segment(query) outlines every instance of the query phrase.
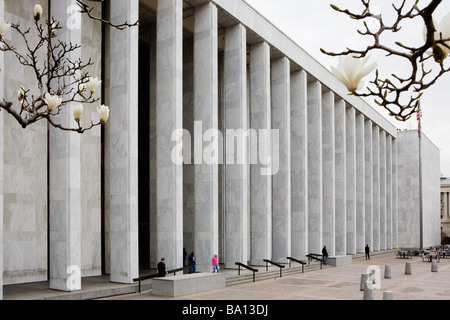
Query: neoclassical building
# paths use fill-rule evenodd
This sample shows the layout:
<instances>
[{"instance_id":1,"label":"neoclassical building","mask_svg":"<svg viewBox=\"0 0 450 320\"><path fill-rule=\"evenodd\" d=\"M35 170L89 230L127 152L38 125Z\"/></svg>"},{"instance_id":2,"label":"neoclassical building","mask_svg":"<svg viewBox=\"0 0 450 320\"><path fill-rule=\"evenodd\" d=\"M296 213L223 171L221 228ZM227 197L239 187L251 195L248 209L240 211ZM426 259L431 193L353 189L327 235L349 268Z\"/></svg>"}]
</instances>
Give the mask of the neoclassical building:
<instances>
[{"instance_id":1,"label":"neoclassical building","mask_svg":"<svg viewBox=\"0 0 450 320\"><path fill-rule=\"evenodd\" d=\"M225 268L235 268L235 261L261 266L265 258L285 264L289 256L304 259L307 253L319 253L325 244L331 256L352 255L363 251L367 243L373 251L435 245L440 244L439 149L423 134L420 153L417 131L401 132L363 100L349 95L344 86L326 69L243 0L111 0L95 7L94 14L116 23L140 20L139 26L120 30L102 26L99 22L77 14L76 0L38 0L46 15L68 23L59 36L81 45L78 55L83 60L94 59L90 72L102 79L100 102L111 108L110 121L102 128L98 127L81 135L54 129L44 121L23 129L6 112L0 112L0 269L0 286L48 280L50 288L67 291L80 290L80 277L108 274L112 282L131 283L141 269L154 268L161 257L165 256L169 270L183 266L183 248L196 254L198 271L210 271L210 259L215 252ZM22 84L33 85L29 72L14 56L1 53L0 91L5 99L13 100ZM0 14L5 20L32 27L33 5L29 0L0 0ZM83 116L87 124L96 117L95 106ZM71 112L61 114L63 121L73 121ZM8 40L15 42L14 33L7 33ZM419 154L424 158L420 167Z\"/></svg>"},{"instance_id":2,"label":"neoclassical building","mask_svg":"<svg viewBox=\"0 0 450 320\"><path fill-rule=\"evenodd\" d=\"M441 217L442 231L448 236L450 233L450 208L449 210L450 204L449 198L450 192L450 179L447 177L441 177L440 182L441 212Z\"/></svg>"}]
</instances>

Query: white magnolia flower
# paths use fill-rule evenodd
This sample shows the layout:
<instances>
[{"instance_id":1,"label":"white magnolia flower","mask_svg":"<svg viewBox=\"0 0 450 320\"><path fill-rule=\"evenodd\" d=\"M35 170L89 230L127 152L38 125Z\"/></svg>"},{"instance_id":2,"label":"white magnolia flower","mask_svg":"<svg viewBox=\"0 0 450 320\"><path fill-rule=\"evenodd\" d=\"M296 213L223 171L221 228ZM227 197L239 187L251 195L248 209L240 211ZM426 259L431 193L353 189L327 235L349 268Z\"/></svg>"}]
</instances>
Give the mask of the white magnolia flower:
<instances>
[{"instance_id":1,"label":"white magnolia flower","mask_svg":"<svg viewBox=\"0 0 450 320\"><path fill-rule=\"evenodd\" d=\"M359 90L363 88L364 84L365 83L361 80L377 68L377 62L373 63L367 66L366 65L370 57L360 58L355 58L351 55L339 56L339 62L337 68L331 66L331 69L334 76L345 85L350 92L354 92Z\"/></svg>"},{"instance_id":2,"label":"white magnolia flower","mask_svg":"<svg viewBox=\"0 0 450 320\"><path fill-rule=\"evenodd\" d=\"M40 20L41 16L42 16L43 10L42 6L40 4L36 4L34 8L34 18L36 21Z\"/></svg>"},{"instance_id":3,"label":"white magnolia flower","mask_svg":"<svg viewBox=\"0 0 450 320\"><path fill-rule=\"evenodd\" d=\"M89 80L86 85L89 89L91 92L91 94L95 92L95 91L101 83L103 81L98 80L97 76L96 78L90 77Z\"/></svg>"},{"instance_id":4,"label":"white magnolia flower","mask_svg":"<svg viewBox=\"0 0 450 320\"><path fill-rule=\"evenodd\" d=\"M18 100L21 101L24 99L25 95L25 91L22 85L18 91L17 96L18 96Z\"/></svg>"},{"instance_id":5,"label":"white magnolia flower","mask_svg":"<svg viewBox=\"0 0 450 320\"><path fill-rule=\"evenodd\" d=\"M100 116L100 122L103 124L105 124L107 121L109 117L110 110L109 107L105 106L106 105L101 105L101 106L97 108L97 110Z\"/></svg>"},{"instance_id":6,"label":"white magnolia flower","mask_svg":"<svg viewBox=\"0 0 450 320\"><path fill-rule=\"evenodd\" d=\"M48 107L48 110L51 111L60 106L62 102L63 99L58 97L57 95L51 95L48 93L46 93L44 97L44 100Z\"/></svg>"},{"instance_id":7,"label":"white magnolia flower","mask_svg":"<svg viewBox=\"0 0 450 320\"><path fill-rule=\"evenodd\" d=\"M11 24L10 23L6 23L3 19L0 19L0 35L2 36L8 31L11 26Z\"/></svg>"},{"instance_id":8,"label":"white magnolia flower","mask_svg":"<svg viewBox=\"0 0 450 320\"><path fill-rule=\"evenodd\" d=\"M78 122L80 121L83 114L83 110L84 108L82 104L79 104L74 107L73 113L75 121Z\"/></svg>"},{"instance_id":9,"label":"white magnolia flower","mask_svg":"<svg viewBox=\"0 0 450 320\"><path fill-rule=\"evenodd\" d=\"M78 87L78 91L81 96L84 96L84 92L85 92L87 87L85 83L80 83Z\"/></svg>"},{"instance_id":10,"label":"white magnolia flower","mask_svg":"<svg viewBox=\"0 0 450 320\"><path fill-rule=\"evenodd\" d=\"M440 22L433 21L436 29L434 36L434 40L446 39L450 39L450 12L442 18ZM449 48L440 44L436 46L439 48L434 48L434 55L438 55L437 60L442 60L446 58L450 52ZM427 29L425 25L423 28L423 37L426 42ZM450 41L447 41L446 44L450 47Z\"/></svg>"},{"instance_id":11,"label":"white magnolia flower","mask_svg":"<svg viewBox=\"0 0 450 320\"><path fill-rule=\"evenodd\" d=\"M54 21L53 21L51 25L51 33L53 36L56 32L56 29L58 25L58 22Z\"/></svg>"}]
</instances>

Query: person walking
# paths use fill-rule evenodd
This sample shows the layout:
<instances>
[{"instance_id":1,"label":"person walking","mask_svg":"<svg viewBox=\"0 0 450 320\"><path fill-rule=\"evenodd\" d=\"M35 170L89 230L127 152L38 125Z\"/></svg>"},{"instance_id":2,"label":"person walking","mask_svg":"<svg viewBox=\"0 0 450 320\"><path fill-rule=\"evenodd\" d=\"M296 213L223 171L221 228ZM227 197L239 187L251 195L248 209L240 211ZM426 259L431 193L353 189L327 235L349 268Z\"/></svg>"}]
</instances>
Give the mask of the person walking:
<instances>
[{"instance_id":1,"label":"person walking","mask_svg":"<svg viewBox=\"0 0 450 320\"><path fill-rule=\"evenodd\" d=\"M214 274L217 270L217 273L219 273L218 256L217 254L213 254L215 255L212 258L212 262L213 272Z\"/></svg>"},{"instance_id":2,"label":"person walking","mask_svg":"<svg viewBox=\"0 0 450 320\"><path fill-rule=\"evenodd\" d=\"M365 249L366 260L370 260L370 249L367 243Z\"/></svg>"},{"instance_id":3,"label":"person walking","mask_svg":"<svg viewBox=\"0 0 450 320\"><path fill-rule=\"evenodd\" d=\"M323 264L327 265L325 264L327 264L327 260L328 254L325 244L322 250Z\"/></svg>"},{"instance_id":4,"label":"person walking","mask_svg":"<svg viewBox=\"0 0 450 320\"><path fill-rule=\"evenodd\" d=\"M188 257L189 273L194 273L196 270L196 264L194 252L191 252L190 256Z\"/></svg>"}]
</instances>

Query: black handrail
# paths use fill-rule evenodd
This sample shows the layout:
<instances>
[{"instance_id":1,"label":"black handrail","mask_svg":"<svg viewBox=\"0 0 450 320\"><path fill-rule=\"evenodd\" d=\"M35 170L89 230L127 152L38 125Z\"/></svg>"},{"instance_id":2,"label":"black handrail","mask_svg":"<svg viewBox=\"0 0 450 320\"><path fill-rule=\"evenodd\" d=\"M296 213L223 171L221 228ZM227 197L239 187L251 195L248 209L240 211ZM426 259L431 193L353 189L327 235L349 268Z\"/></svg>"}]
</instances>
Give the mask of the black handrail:
<instances>
[{"instance_id":1,"label":"black handrail","mask_svg":"<svg viewBox=\"0 0 450 320\"><path fill-rule=\"evenodd\" d=\"M289 268L291 268L291 262L294 261L301 264L302 266L302 273L304 273L304 265L308 264L307 263L303 261L296 259L292 257L287 257L287 258L289 261Z\"/></svg>"},{"instance_id":2,"label":"black handrail","mask_svg":"<svg viewBox=\"0 0 450 320\"><path fill-rule=\"evenodd\" d=\"M305 256L309 258L308 261L308 265L309 263L312 259L314 259L318 261L320 261L320 268L322 269L323 260L321 258L317 258L317 256L321 256L323 255L315 254L311 254L311 253Z\"/></svg>"},{"instance_id":3,"label":"black handrail","mask_svg":"<svg viewBox=\"0 0 450 320\"><path fill-rule=\"evenodd\" d=\"M235 262L235 263L238 267L238 275L240 275L240 267L243 267L253 272L253 282L255 282L255 272L258 272L258 269L255 269L248 266L244 264L239 262Z\"/></svg>"},{"instance_id":4,"label":"black handrail","mask_svg":"<svg viewBox=\"0 0 450 320\"><path fill-rule=\"evenodd\" d=\"M134 282L138 281L139 294L141 291L141 281L153 278L158 277L158 276L157 272L156 274L152 274L136 278L133 279ZM177 272L182 271L186 268L178 268L176 269L170 270L169 269L168 274L173 273L175 276Z\"/></svg>"},{"instance_id":5,"label":"black handrail","mask_svg":"<svg viewBox=\"0 0 450 320\"><path fill-rule=\"evenodd\" d=\"M282 270L285 266L274 262L267 259L263 259L264 262L266 262L266 271L268 271L268 263L269 263L276 266L280 268L280 279L282 276Z\"/></svg>"}]
</instances>

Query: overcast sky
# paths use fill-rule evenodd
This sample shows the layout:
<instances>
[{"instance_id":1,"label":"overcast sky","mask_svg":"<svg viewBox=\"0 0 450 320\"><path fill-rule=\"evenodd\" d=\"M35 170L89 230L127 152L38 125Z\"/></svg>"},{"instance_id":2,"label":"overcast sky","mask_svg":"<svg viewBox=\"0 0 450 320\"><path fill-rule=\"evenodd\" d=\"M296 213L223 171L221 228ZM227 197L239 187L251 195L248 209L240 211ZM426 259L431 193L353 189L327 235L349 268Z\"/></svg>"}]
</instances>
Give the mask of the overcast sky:
<instances>
[{"instance_id":1,"label":"overcast sky","mask_svg":"<svg viewBox=\"0 0 450 320\"><path fill-rule=\"evenodd\" d=\"M330 70L331 65L336 66L339 58L326 56L320 52L320 48L333 52L341 52L347 47L355 49L361 49L367 38L359 35L356 31L363 25L333 10L329 4L334 4L343 9L348 9L354 12L361 12L363 8L361 1L335 0L244 0L258 11L326 68ZM441 171L444 176L450 176L450 73L440 78L438 82L426 91L422 97L421 102L423 113L422 124L423 132L441 150ZM422 31L423 23L419 19L414 23L403 27L402 32L385 41L399 41L406 45L420 45L423 41ZM370 60L377 61L380 74L385 74L409 72L400 62L375 53ZM399 129L417 129L417 121L414 116L407 122L400 122L388 116L386 111L378 106L371 99L366 101ZM379 10L387 21L394 16L393 3L399 6L402 1L371 0L374 10ZM435 13L435 19L438 21L450 11L450 1L442 1ZM419 2L419 7L425 6L430 0L423 0ZM367 80L373 80L373 74ZM450 63L450 56L446 62Z\"/></svg>"}]
</instances>

